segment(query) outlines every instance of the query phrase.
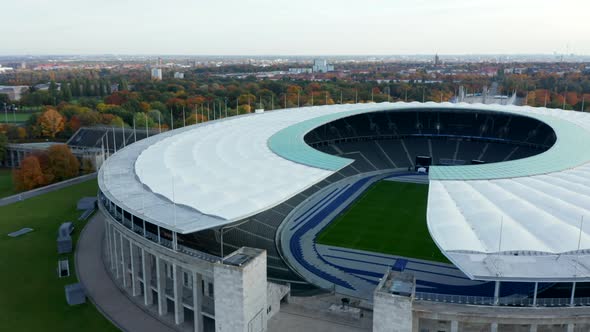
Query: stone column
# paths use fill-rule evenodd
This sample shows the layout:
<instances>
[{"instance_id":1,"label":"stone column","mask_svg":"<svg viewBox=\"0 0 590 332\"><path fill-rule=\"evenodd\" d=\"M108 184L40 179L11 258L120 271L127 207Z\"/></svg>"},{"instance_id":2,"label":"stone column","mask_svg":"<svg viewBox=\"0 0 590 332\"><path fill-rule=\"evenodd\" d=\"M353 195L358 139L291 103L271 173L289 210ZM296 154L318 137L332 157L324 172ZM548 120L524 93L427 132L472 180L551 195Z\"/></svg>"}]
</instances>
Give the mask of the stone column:
<instances>
[{"instance_id":1,"label":"stone column","mask_svg":"<svg viewBox=\"0 0 590 332\"><path fill-rule=\"evenodd\" d=\"M569 323L567 326L567 332L574 332L575 325L573 323Z\"/></svg>"},{"instance_id":2,"label":"stone column","mask_svg":"<svg viewBox=\"0 0 590 332\"><path fill-rule=\"evenodd\" d=\"M193 296L194 330L196 332L203 332L202 302L202 294L201 290L202 276L196 272L192 272L193 285L192 286Z\"/></svg>"},{"instance_id":3,"label":"stone column","mask_svg":"<svg viewBox=\"0 0 590 332\"><path fill-rule=\"evenodd\" d=\"M183 291L182 268L176 264L173 264L174 290L174 309L175 323L178 325L182 324L184 321Z\"/></svg>"},{"instance_id":4,"label":"stone column","mask_svg":"<svg viewBox=\"0 0 590 332\"><path fill-rule=\"evenodd\" d=\"M494 296L494 305L499 305L500 287L500 281L495 281Z\"/></svg>"},{"instance_id":5,"label":"stone column","mask_svg":"<svg viewBox=\"0 0 590 332\"><path fill-rule=\"evenodd\" d=\"M154 256L156 257L156 272L158 295L158 312L160 316L167 315L167 308L166 285L166 273L163 259L158 256Z\"/></svg>"},{"instance_id":6,"label":"stone column","mask_svg":"<svg viewBox=\"0 0 590 332\"><path fill-rule=\"evenodd\" d=\"M131 276L132 296L140 296L141 292L139 285L138 275L139 271L139 265L138 248L133 244L131 240L129 242L129 246L131 266Z\"/></svg>"},{"instance_id":7,"label":"stone column","mask_svg":"<svg viewBox=\"0 0 590 332\"><path fill-rule=\"evenodd\" d=\"M115 271L116 279L118 279L121 275L121 271L120 273L121 268L120 259L120 254L119 256L120 251L118 249L119 245L116 245L121 242L119 240L118 231L113 228L113 247L115 262Z\"/></svg>"},{"instance_id":8,"label":"stone column","mask_svg":"<svg viewBox=\"0 0 590 332\"><path fill-rule=\"evenodd\" d=\"M126 247L124 243L124 238L121 232L120 235L120 247L121 257L122 275L122 279L123 287L126 288L130 286L129 277L127 266L127 262L125 250Z\"/></svg>"},{"instance_id":9,"label":"stone column","mask_svg":"<svg viewBox=\"0 0 590 332\"><path fill-rule=\"evenodd\" d=\"M141 251L142 259L142 263L144 287L144 304L147 306L151 306L153 303L153 297L151 285L152 273L152 261L149 253L142 248Z\"/></svg>"},{"instance_id":10,"label":"stone column","mask_svg":"<svg viewBox=\"0 0 590 332\"><path fill-rule=\"evenodd\" d=\"M452 321L451 322L451 332L457 332L459 331L459 327L457 326L459 326L458 321L454 320Z\"/></svg>"},{"instance_id":11,"label":"stone column","mask_svg":"<svg viewBox=\"0 0 590 332\"><path fill-rule=\"evenodd\" d=\"M529 332L537 332L537 326L536 324L532 324L531 326L530 324Z\"/></svg>"},{"instance_id":12,"label":"stone column","mask_svg":"<svg viewBox=\"0 0 590 332\"><path fill-rule=\"evenodd\" d=\"M110 222L105 218L105 235L107 243L107 249L109 257L109 262L111 273L114 269L114 260L113 253L112 234L112 230Z\"/></svg>"},{"instance_id":13,"label":"stone column","mask_svg":"<svg viewBox=\"0 0 590 332\"><path fill-rule=\"evenodd\" d=\"M493 322L492 324L491 322L490 331L493 332L498 332L498 324L497 322Z\"/></svg>"}]
</instances>

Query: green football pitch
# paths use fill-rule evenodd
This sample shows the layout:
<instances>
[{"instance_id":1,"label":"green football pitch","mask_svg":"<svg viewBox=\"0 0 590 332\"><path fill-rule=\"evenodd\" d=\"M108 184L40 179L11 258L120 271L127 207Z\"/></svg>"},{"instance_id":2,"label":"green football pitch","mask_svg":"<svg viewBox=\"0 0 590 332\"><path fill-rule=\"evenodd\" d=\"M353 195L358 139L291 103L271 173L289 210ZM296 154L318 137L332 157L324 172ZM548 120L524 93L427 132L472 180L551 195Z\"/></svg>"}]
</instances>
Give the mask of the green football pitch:
<instances>
[{"instance_id":1,"label":"green football pitch","mask_svg":"<svg viewBox=\"0 0 590 332\"><path fill-rule=\"evenodd\" d=\"M387 181L381 181L374 185L318 235L316 243L349 248L442 262L448 262L433 241L428 231L426 221L426 213L428 186L424 184L418 184Z\"/></svg>"},{"instance_id":2,"label":"green football pitch","mask_svg":"<svg viewBox=\"0 0 590 332\"><path fill-rule=\"evenodd\" d=\"M0 122L3 123L19 123L26 122L32 115L32 113L14 113L16 114L10 113L5 113L2 111L0 111Z\"/></svg>"},{"instance_id":3,"label":"green football pitch","mask_svg":"<svg viewBox=\"0 0 590 332\"><path fill-rule=\"evenodd\" d=\"M79 234L85 223L77 220L80 214L75 205L80 197L96 195L97 187L96 179L85 182L19 202L0 207L0 310L1 316L0 331L118 331L90 302L76 306L69 306L65 299L64 285L76 282L74 254L58 255L56 243L57 231L60 224L66 221L74 221L75 227L72 240L77 241ZM57 278L57 258L65 259L69 259L71 276L64 278ZM25 227L34 228L33 232L14 238L8 237L7 233L16 231Z\"/></svg>"}]
</instances>

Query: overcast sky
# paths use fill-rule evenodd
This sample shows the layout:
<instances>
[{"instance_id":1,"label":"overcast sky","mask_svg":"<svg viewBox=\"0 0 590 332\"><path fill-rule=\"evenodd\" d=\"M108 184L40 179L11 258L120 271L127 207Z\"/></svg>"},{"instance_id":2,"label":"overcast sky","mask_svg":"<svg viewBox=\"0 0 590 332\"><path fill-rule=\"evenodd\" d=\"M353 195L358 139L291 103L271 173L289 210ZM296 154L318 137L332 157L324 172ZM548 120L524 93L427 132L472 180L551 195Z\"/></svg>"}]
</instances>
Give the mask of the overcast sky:
<instances>
[{"instance_id":1,"label":"overcast sky","mask_svg":"<svg viewBox=\"0 0 590 332\"><path fill-rule=\"evenodd\" d=\"M455 54L562 53L566 52L590 55L590 0L289 0L37 0L8 0L0 5L0 55L27 54L176 54L199 55L255 55L282 54L286 55L389 54Z\"/></svg>"}]
</instances>

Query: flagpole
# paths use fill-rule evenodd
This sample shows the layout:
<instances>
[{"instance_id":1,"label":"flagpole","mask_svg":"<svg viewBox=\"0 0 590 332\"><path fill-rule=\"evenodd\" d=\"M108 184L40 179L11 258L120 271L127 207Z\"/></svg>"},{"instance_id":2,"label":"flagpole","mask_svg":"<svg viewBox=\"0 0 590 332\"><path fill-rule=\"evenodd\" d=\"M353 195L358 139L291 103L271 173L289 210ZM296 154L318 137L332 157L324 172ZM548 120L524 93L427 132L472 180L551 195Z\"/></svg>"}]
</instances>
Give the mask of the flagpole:
<instances>
[{"instance_id":1,"label":"flagpole","mask_svg":"<svg viewBox=\"0 0 590 332\"><path fill-rule=\"evenodd\" d=\"M115 154L117 151L116 141L116 137L114 127L112 127L112 130L114 142L113 141L114 149Z\"/></svg>"},{"instance_id":2,"label":"flagpole","mask_svg":"<svg viewBox=\"0 0 590 332\"><path fill-rule=\"evenodd\" d=\"M124 123L121 124L122 130L123 144L124 148L126 146L126 142L125 131Z\"/></svg>"}]
</instances>

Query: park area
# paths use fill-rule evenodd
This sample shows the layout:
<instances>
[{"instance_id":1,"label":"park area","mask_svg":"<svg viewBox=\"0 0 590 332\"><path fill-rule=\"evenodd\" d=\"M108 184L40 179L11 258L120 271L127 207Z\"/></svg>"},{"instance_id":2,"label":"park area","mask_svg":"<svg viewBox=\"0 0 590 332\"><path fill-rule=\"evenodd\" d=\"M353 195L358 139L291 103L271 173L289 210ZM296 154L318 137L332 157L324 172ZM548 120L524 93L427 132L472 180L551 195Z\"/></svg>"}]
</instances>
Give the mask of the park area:
<instances>
[{"instance_id":1,"label":"park area","mask_svg":"<svg viewBox=\"0 0 590 332\"><path fill-rule=\"evenodd\" d=\"M433 261L448 262L442 254L432 239L427 228L426 217L428 186L424 184L419 184L385 181L381 181L373 186L325 229L318 236L317 243L342 247L396 255Z\"/></svg>"},{"instance_id":2,"label":"park area","mask_svg":"<svg viewBox=\"0 0 590 332\"><path fill-rule=\"evenodd\" d=\"M0 112L0 123L21 123L25 122L31 117L33 113L8 113Z\"/></svg>"},{"instance_id":3,"label":"park area","mask_svg":"<svg viewBox=\"0 0 590 332\"><path fill-rule=\"evenodd\" d=\"M5 197L12 195L16 193L14 189L12 178L12 171L9 169L0 169L0 198Z\"/></svg>"},{"instance_id":4,"label":"park area","mask_svg":"<svg viewBox=\"0 0 590 332\"><path fill-rule=\"evenodd\" d=\"M1 330L10 331L118 331L88 300L84 305L70 306L66 303L64 285L76 283L74 253L68 255L71 276L59 279L57 275L57 265L58 257L62 258L67 255L57 255L56 240L59 224L66 221L74 221L75 229L72 235L75 244L86 221L77 221L80 214L76 209L77 200L85 196L95 196L97 189L96 179L85 182L9 205L0 207L0 272L0 311L2 315ZM16 231L25 227L34 228L33 232L15 238L7 237L8 233Z\"/></svg>"}]
</instances>

